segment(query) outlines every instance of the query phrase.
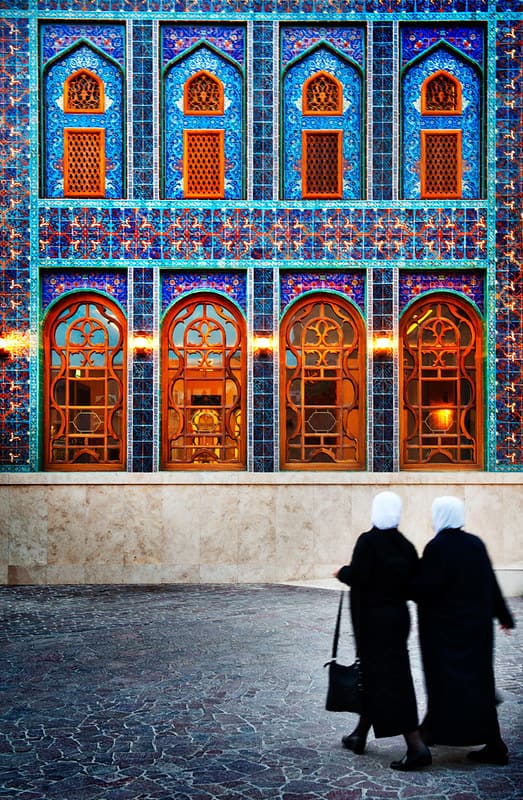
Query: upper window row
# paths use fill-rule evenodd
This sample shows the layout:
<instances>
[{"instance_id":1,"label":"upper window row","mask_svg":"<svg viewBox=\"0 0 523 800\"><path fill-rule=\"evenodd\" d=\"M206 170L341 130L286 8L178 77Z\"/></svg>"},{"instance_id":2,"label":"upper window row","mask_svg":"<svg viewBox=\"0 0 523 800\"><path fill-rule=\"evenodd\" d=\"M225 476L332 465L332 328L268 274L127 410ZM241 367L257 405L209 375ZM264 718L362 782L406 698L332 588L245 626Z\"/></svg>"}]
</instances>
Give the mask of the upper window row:
<instances>
[{"instance_id":1,"label":"upper window row","mask_svg":"<svg viewBox=\"0 0 523 800\"><path fill-rule=\"evenodd\" d=\"M280 337L280 448L282 469L364 469L366 465L366 334L362 314L345 298L330 293L310 293L293 303L282 319ZM161 335L161 465L163 469L245 469L246 463L247 419L247 339L245 319L236 306L222 295L202 292L189 295L173 305L164 317ZM126 440L127 334L125 317L117 304L99 293L76 293L60 298L48 313L44 327L44 465L46 469L125 469ZM421 298L408 308L400 322L400 462L403 469L481 468L483 461L483 388L482 321L471 304L451 294L439 293Z\"/></svg>"},{"instance_id":2,"label":"upper window row","mask_svg":"<svg viewBox=\"0 0 523 800\"><path fill-rule=\"evenodd\" d=\"M280 163L280 194L282 199L363 199L365 195L365 86L362 72L358 65L322 49L285 70L282 81ZM168 199L241 199L246 197L246 145L245 82L243 73L213 51L205 69L200 68L202 60L171 66L164 74L162 100L161 172L162 196ZM43 122L43 194L48 197L93 198L119 198L125 196L124 141L125 99L122 72L97 53L97 59L87 59L91 67L80 67L69 73L67 64L55 63L46 71ZM445 69L428 68L406 78L400 155L403 197L426 199L470 199L482 196L481 81L472 68L454 70L456 57L448 55ZM468 81L465 101L463 77Z\"/></svg>"}]
</instances>

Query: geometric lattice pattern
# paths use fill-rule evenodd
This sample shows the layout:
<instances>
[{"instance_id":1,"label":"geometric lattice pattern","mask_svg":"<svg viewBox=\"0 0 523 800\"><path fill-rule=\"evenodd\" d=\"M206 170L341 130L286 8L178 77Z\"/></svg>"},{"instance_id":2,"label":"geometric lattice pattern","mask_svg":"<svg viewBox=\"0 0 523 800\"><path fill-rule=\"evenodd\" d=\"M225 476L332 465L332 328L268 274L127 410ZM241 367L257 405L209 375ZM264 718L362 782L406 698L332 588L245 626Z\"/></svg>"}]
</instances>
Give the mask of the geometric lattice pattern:
<instances>
[{"instance_id":1,"label":"geometric lattice pattern","mask_svg":"<svg viewBox=\"0 0 523 800\"><path fill-rule=\"evenodd\" d=\"M321 73L312 78L307 85L304 100L304 112L312 114L331 113L341 113L342 109L342 101L341 88L338 82L327 74Z\"/></svg>"},{"instance_id":2,"label":"geometric lattice pattern","mask_svg":"<svg viewBox=\"0 0 523 800\"><path fill-rule=\"evenodd\" d=\"M186 187L185 196L199 198L218 198L223 196L223 131L185 131L186 163Z\"/></svg>"},{"instance_id":3,"label":"geometric lattice pattern","mask_svg":"<svg viewBox=\"0 0 523 800\"><path fill-rule=\"evenodd\" d=\"M64 195L70 197L102 197L104 193L104 145L105 131L101 129L86 129L82 130L64 129Z\"/></svg>"},{"instance_id":4,"label":"geometric lattice pattern","mask_svg":"<svg viewBox=\"0 0 523 800\"><path fill-rule=\"evenodd\" d=\"M452 198L460 196L461 178L460 174L461 158L460 152L461 138L461 131L432 132L422 130L422 165L421 196L427 198Z\"/></svg>"},{"instance_id":5,"label":"geometric lattice pattern","mask_svg":"<svg viewBox=\"0 0 523 800\"><path fill-rule=\"evenodd\" d=\"M304 131L304 178L303 197L341 197L341 157L342 131L320 132Z\"/></svg>"}]
</instances>

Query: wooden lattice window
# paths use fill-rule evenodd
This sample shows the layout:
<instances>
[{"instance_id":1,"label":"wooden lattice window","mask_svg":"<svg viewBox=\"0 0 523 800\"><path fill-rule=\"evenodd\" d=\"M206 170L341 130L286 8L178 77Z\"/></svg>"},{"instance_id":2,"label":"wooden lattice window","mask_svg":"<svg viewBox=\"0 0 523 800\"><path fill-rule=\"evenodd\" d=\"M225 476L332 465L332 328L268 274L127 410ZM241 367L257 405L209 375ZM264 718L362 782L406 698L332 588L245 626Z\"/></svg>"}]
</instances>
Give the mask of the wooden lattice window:
<instances>
[{"instance_id":1,"label":"wooden lattice window","mask_svg":"<svg viewBox=\"0 0 523 800\"><path fill-rule=\"evenodd\" d=\"M343 91L341 83L331 75L323 71L312 76L305 82L303 87L302 106L304 115L340 115L343 111Z\"/></svg>"},{"instance_id":2,"label":"wooden lattice window","mask_svg":"<svg viewBox=\"0 0 523 800\"><path fill-rule=\"evenodd\" d=\"M302 140L303 163L302 168L302 194L304 198L329 198L336 199L342 197L342 130L315 130L313 131L303 131Z\"/></svg>"},{"instance_id":3,"label":"wooden lattice window","mask_svg":"<svg viewBox=\"0 0 523 800\"><path fill-rule=\"evenodd\" d=\"M69 113L104 113L104 85L102 80L98 76L87 70L81 69L70 76L65 80L64 87L64 112Z\"/></svg>"},{"instance_id":4,"label":"wooden lattice window","mask_svg":"<svg viewBox=\"0 0 523 800\"><path fill-rule=\"evenodd\" d=\"M462 137L461 130L421 130L421 197L428 199L444 199L461 198L462 192L462 170L461 143Z\"/></svg>"},{"instance_id":5,"label":"wooden lattice window","mask_svg":"<svg viewBox=\"0 0 523 800\"><path fill-rule=\"evenodd\" d=\"M211 74L202 70L187 80L184 89L184 113L188 115L222 115L224 112L224 98L223 85L221 81Z\"/></svg>"},{"instance_id":6,"label":"wooden lattice window","mask_svg":"<svg viewBox=\"0 0 523 800\"><path fill-rule=\"evenodd\" d=\"M224 130L184 130L184 193L186 198L223 198L224 194Z\"/></svg>"},{"instance_id":7,"label":"wooden lattice window","mask_svg":"<svg viewBox=\"0 0 523 800\"><path fill-rule=\"evenodd\" d=\"M245 429L246 412L245 389L246 360L245 355L245 321L233 305L215 295L193 295L176 305L166 317L163 330L162 359L162 465L164 469L244 469L246 464Z\"/></svg>"},{"instance_id":8,"label":"wooden lattice window","mask_svg":"<svg viewBox=\"0 0 523 800\"><path fill-rule=\"evenodd\" d=\"M316 295L306 297L292 306L282 322L280 351L281 367L281 467L288 469L364 469L366 461L365 452L365 340L363 324L359 313L348 303L339 298Z\"/></svg>"},{"instance_id":9,"label":"wooden lattice window","mask_svg":"<svg viewBox=\"0 0 523 800\"><path fill-rule=\"evenodd\" d=\"M64 132L64 197L105 197L105 129L91 128L76 129L66 128Z\"/></svg>"},{"instance_id":10,"label":"wooden lattice window","mask_svg":"<svg viewBox=\"0 0 523 800\"><path fill-rule=\"evenodd\" d=\"M452 115L461 114L462 108L462 94L461 83L451 75L444 71L440 71L428 77L423 83L421 96L422 102L422 114L427 115Z\"/></svg>"},{"instance_id":11,"label":"wooden lattice window","mask_svg":"<svg viewBox=\"0 0 523 800\"><path fill-rule=\"evenodd\" d=\"M424 299L411 307L402 320L400 334L402 346L401 379L401 467L409 469L446 469L481 468L483 461L482 431L483 427L482 362L482 329L479 315L465 302L451 295Z\"/></svg>"},{"instance_id":12,"label":"wooden lattice window","mask_svg":"<svg viewBox=\"0 0 523 800\"><path fill-rule=\"evenodd\" d=\"M125 450L126 324L122 313L114 303L97 295L81 293L62 300L50 313L44 328L44 426L45 446L44 465L46 469L69 470L123 469L125 465Z\"/></svg>"}]
</instances>

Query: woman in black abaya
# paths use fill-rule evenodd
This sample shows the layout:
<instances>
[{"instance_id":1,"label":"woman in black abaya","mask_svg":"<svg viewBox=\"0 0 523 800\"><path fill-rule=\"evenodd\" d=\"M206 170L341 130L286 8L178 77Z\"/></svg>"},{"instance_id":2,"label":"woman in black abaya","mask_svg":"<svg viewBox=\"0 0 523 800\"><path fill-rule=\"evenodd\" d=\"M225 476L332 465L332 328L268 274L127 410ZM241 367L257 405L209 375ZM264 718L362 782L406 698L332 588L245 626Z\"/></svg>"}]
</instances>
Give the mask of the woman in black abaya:
<instances>
[{"instance_id":1,"label":"woman in black abaya","mask_svg":"<svg viewBox=\"0 0 523 800\"><path fill-rule=\"evenodd\" d=\"M432 755L419 734L417 707L410 666L407 644L410 628L410 619L405 589L417 570L418 558L415 548L398 529L402 505L400 497L388 490L375 496L372 507L372 529L360 535L356 543L350 564L339 569L335 574L338 579L351 587L351 614L362 675L364 710L354 731L342 739L344 747L358 754L363 753L371 725L377 738L404 735L408 751L402 760L392 762L391 768L407 771L429 766Z\"/></svg>"},{"instance_id":2,"label":"woman in black abaya","mask_svg":"<svg viewBox=\"0 0 523 800\"><path fill-rule=\"evenodd\" d=\"M497 618L504 629L514 628L514 621L501 592L485 546L478 537L464 531L464 504L456 497L440 497L434 501L432 508L433 527L436 535L426 546L420 564L420 572L414 583L414 596L418 604L419 630L429 709L421 726L424 740L429 743L462 746L485 744L484 749L469 752L469 758L477 762L503 765L508 763L508 750L501 737L496 710L493 659L493 618Z\"/></svg>"}]
</instances>

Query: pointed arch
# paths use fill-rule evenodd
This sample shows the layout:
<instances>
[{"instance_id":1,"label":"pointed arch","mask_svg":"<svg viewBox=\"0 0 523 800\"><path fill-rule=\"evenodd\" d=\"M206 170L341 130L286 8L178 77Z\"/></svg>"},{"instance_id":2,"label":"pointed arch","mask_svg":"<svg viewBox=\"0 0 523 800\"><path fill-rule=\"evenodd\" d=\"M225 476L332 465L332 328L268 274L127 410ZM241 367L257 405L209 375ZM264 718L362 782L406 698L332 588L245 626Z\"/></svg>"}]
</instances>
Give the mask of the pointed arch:
<instances>
[{"instance_id":1,"label":"pointed arch","mask_svg":"<svg viewBox=\"0 0 523 800\"><path fill-rule=\"evenodd\" d=\"M214 75L206 70L202 70L189 77L185 83L184 90L184 113L187 115L223 115L224 111L224 91L222 81Z\"/></svg>"},{"instance_id":2,"label":"pointed arch","mask_svg":"<svg viewBox=\"0 0 523 800\"><path fill-rule=\"evenodd\" d=\"M302 96L302 111L304 115L339 115L343 113L343 88L340 82L336 77L325 71L321 70L311 76L304 82Z\"/></svg>"},{"instance_id":3,"label":"pointed arch","mask_svg":"<svg viewBox=\"0 0 523 800\"><path fill-rule=\"evenodd\" d=\"M104 102L104 82L100 77L88 69L81 68L76 71L67 77L64 83L64 92L63 105L65 113L103 113L105 109Z\"/></svg>"},{"instance_id":4,"label":"pointed arch","mask_svg":"<svg viewBox=\"0 0 523 800\"><path fill-rule=\"evenodd\" d=\"M421 110L423 115L454 115L462 113L462 89L461 82L454 76L445 70L438 70L424 80L421 90Z\"/></svg>"}]
</instances>

